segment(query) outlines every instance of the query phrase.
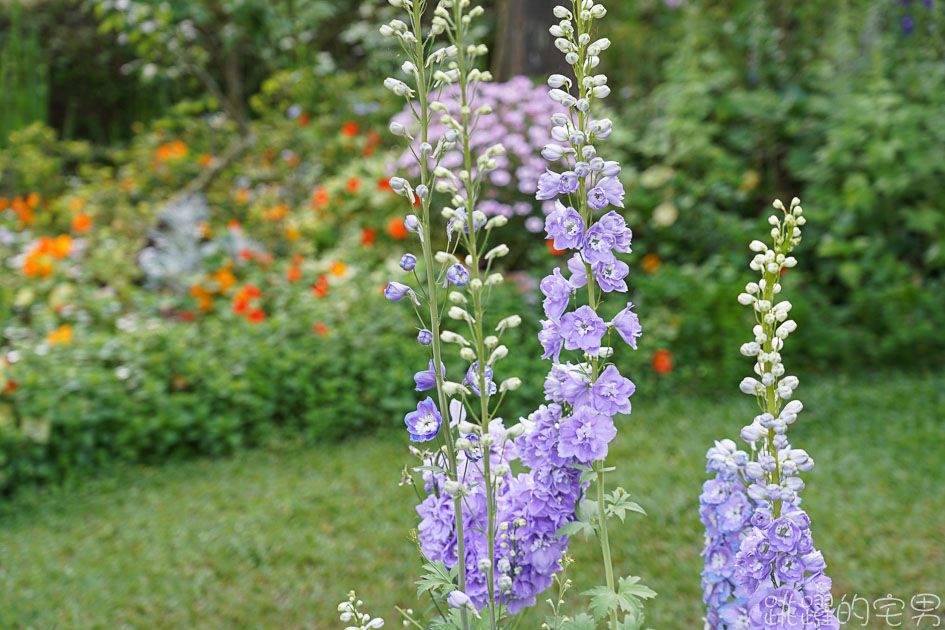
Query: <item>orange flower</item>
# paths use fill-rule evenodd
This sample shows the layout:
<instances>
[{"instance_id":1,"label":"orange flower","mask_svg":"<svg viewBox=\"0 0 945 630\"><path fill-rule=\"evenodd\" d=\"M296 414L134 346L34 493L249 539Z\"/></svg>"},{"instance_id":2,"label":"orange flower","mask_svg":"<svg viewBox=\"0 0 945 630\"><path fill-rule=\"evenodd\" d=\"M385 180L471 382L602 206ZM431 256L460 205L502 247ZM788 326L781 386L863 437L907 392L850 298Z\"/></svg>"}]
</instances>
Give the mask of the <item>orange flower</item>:
<instances>
[{"instance_id":1,"label":"orange flower","mask_svg":"<svg viewBox=\"0 0 945 630\"><path fill-rule=\"evenodd\" d=\"M342 135L347 137L352 138L358 135L359 131L359 127L357 123L352 121L348 121L342 125L341 130Z\"/></svg>"},{"instance_id":2,"label":"orange flower","mask_svg":"<svg viewBox=\"0 0 945 630\"><path fill-rule=\"evenodd\" d=\"M313 209L319 209L329 204L330 200L330 196L325 188L320 186L316 188L313 194L311 204Z\"/></svg>"},{"instance_id":3,"label":"orange flower","mask_svg":"<svg viewBox=\"0 0 945 630\"><path fill-rule=\"evenodd\" d=\"M207 168L211 166L214 162L214 158L212 154L207 153L201 156L199 162L202 167Z\"/></svg>"},{"instance_id":4,"label":"orange flower","mask_svg":"<svg viewBox=\"0 0 945 630\"><path fill-rule=\"evenodd\" d=\"M287 269L286 275L287 279L290 283L294 283L300 279L302 275L301 269L296 265L290 265Z\"/></svg>"},{"instance_id":5,"label":"orange flower","mask_svg":"<svg viewBox=\"0 0 945 630\"><path fill-rule=\"evenodd\" d=\"M8 208L10 203L8 199L4 197L0 197L0 213Z\"/></svg>"},{"instance_id":6,"label":"orange flower","mask_svg":"<svg viewBox=\"0 0 945 630\"><path fill-rule=\"evenodd\" d=\"M673 367L673 361L671 352L664 349L659 349L653 353L652 360L652 366L655 371L660 374L666 374L672 371Z\"/></svg>"},{"instance_id":7,"label":"orange flower","mask_svg":"<svg viewBox=\"0 0 945 630\"><path fill-rule=\"evenodd\" d=\"M41 198L39 194L34 191L27 196L26 200L26 204L31 210L36 208L39 204Z\"/></svg>"},{"instance_id":8,"label":"orange flower","mask_svg":"<svg viewBox=\"0 0 945 630\"><path fill-rule=\"evenodd\" d=\"M8 381L2 392L5 395L10 395L16 391L19 387L19 385L16 381L12 380L8 380Z\"/></svg>"},{"instance_id":9,"label":"orange flower","mask_svg":"<svg viewBox=\"0 0 945 630\"><path fill-rule=\"evenodd\" d=\"M378 190L385 191L392 191L390 184L390 179L386 177L382 177L382 178L378 180Z\"/></svg>"},{"instance_id":10,"label":"orange flower","mask_svg":"<svg viewBox=\"0 0 945 630\"><path fill-rule=\"evenodd\" d=\"M333 263L330 268L331 275L339 276L343 276L347 270L347 267L345 263L339 261Z\"/></svg>"},{"instance_id":11,"label":"orange flower","mask_svg":"<svg viewBox=\"0 0 945 630\"><path fill-rule=\"evenodd\" d=\"M285 218L289 212L289 207L285 204L280 204L264 211L263 215L264 219L271 221L279 221Z\"/></svg>"},{"instance_id":12,"label":"orange flower","mask_svg":"<svg viewBox=\"0 0 945 630\"><path fill-rule=\"evenodd\" d=\"M228 229L232 231L238 231L242 229L239 221L235 219L231 219L227 225Z\"/></svg>"},{"instance_id":13,"label":"orange flower","mask_svg":"<svg viewBox=\"0 0 945 630\"><path fill-rule=\"evenodd\" d=\"M17 216L22 226L30 226L34 221L34 214L31 207L20 197L16 197L12 203L12 209Z\"/></svg>"},{"instance_id":14,"label":"orange flower","mask_svg":"<svg viewBox=\"0 0 945 630\"><path fill-rule=\"evenodd\" d=\"M264 322L266 319L266 314L264 310L257 307L250 310L247 316L248 321L254 324L258 324Z\"/></svg>"},{"instance_id":15,"label":"orange flower","mask_svg":"<svg viewBox=\"0 0 945 630\"><path fill-rule=\"evenodd\" d=\"M67 345L71 344L73 337L73 332L70 325L66 324L66 325L61 326L47 335L46 338L47 343L52 346L59 345Z\"/></svg>"},{"instance_id":16,"label":"orange flower","mask_svg":"<svg viewBox=\"0 0 945 630\"><path fill-rule=\"evenodd\" d=\"M284 234L286 239L290 242L294 242L298 240L300 236L299 228L293 225L289 225L285 227Z\"/></svg>"},{"instance_id":17,"label":"orange flower","mask_svg":"<svg viewBox=\"0 0 945 630\"><path fill-rule=\"evenodd\" d=\"M549 251L553 256L559 256L567 252L567 250L559 250L555 248L553 243L553 239L546 239L546 244Z\"/></svg>"},{"instance_id":18,"label":"orange flower","mask_svg":"<svg viewBox=\"0 0 945 630\"><path fill-rule=\"evenodd\" d=\"M84 199L78 197L71 200L69 206L70 211L74 214L80 212L84 207L86 203Z\"/></svg>"},{"instance_id":19,"label":"orange flower","mask_svg":"<svg viewBox=\"0 0 945 630\"><path fill-rule=\"evenodd\" d=\"M262 296L261 291L258 287L251 283L246 283L242 289L244 295L251 299L256 299Z\"/></svg>"},{"instance_id":20,"label":"orange flower","mask_svg":"<svg viewBox=\"0 0 945 630\"><path fill-rule=\"evenodd\" d=\"M375 228L366 227L362 229L361 238L361 245L368 247L373 245L376 239L377 232Z\"/></svg>"},{"instance_id":21,"label":"orange flower","mask_svg":"<svg viewBox=\"0 0 945 630\"><path fill-rule=\"evenodd\" d=\"M247 261L251 261L254 259L255 255L253 251L247 248L239 250L238 255L240 259Z\"/></svg>"},{"instance_id":22,"label":"orange flower","mask_svg":"<svg viewBox=\"0 0 945 630\"><path fill-rule=\"evenodd\" d=\"M394 217L387 223L387 231L394 239L401 240L407 237L409 233L402 218L398 217Z\"/></svg>"},{"instance_id":23,"label":"orange flower","mask_svg":"<svg viewBox=\"0 0 945 630\"><path fill-rule=\"evenodd\" d=\"M314 332L321 336L326 336L329 331L328 327L322 322L317 322L313 324L313 328Z\"/></svg>"},{"instance_id":24,"label":"orange flower","mask_svg":"<svg viewBox=\"0 0 945 630\"><path fill-rule=\"evenodd\" d=\"M229 267L223 267L214 274L214 278L218 284L220 293L227 293L236 283L236 279Z\"/></svg>"},{"instance_id":25,"label":"orange flower","mask_svg":"<svg viewBox=\"0 0 945 630\"><path fill-rule=\"evenodd\" d=\"M234 298L233 303L233 310L234 314L241 315L245 314L249 308L249 299L245 297L242 293L238 293Z\"/></svg>"},{"instance_id":26,"label":"orange flower","mask_svg":"<svg viewBox=\"0 0 945 630\"><path fill-rule=\"evenodd\" d=\"M85 233L91 228L92 222L90 216L84 213L74 215L71 226L73 231L77 233Z\"/></svg>"},{"instance_id":27,"label":"orange flower","mask_svg":"<svg viewBox=\"0 0 945 630\"><path fill-rule=\"evenodd\" d=\"M160 145L155 152L155 159L159 162L163 162L171 160L175 160L186 156L188 152L188 148L186 144L180 140L176 140Z\"/></svg>"},{"instance_id":28,"label":"orange flower","mask_svg":"<svg viewBox=\"0 0 945 630\"><path fill-rule=\"evenodd\" d=\"M119 184L122 189L126 191L132 191L136 186L136 181L134 177L130 177L121 181Z\"/></svg>"},{"instance_id":29,"label":"orange flower","mask_svg":"<svg viewBox=\"0 0 945 630\"><path fill-rule=\"evenodd\" d=\"M60 260L66 257L70 254L72 247L72 240L71 236L67 234L63 234L53 239L49 239L47 252L55 258Z\"/></svg>"},{"instance_id":30,"label":"orange flower","mask_svg":"<svg viewBox=\"0 0 945 630\"><path fill-rule=\"evenodd\" d=\"M649 274L653 274L661 267L662 261L658 255L651 253L644 256L642 262L642 266L644 271Z\"/></svg>"},{"instance_id":31,"label":"orange flower","mask_svg":"<svg viewBox=\"0 0 945 630\"><path fill-rule=\"evenodd\" d=\"M306 113L302 113L298 118L298 124L303 127L307 126L311 122L311 117Z\"/></svg>"},{"instance_id":32,"label":"orange flower","mask_svg":"<svg viewBox=\"0 0 945 630\"><path fill-rule=\"evenodd\" d=\"M28 255L24 261L22 269L25 276L30 277L40 277L45 278L50 276L53 272L53 265L49 256L35 251Z\"/></svg>"},{"instance_id":33,"label":"orange flower","mask_svg":"<svg viewBox=\"0 0 945 630\"><path fill-rule=\"evenodd\" d=\"M213 294L211 292L201 285L193 285L190 289L190 294L197 302L199 309L204 312L209 312L213 307Z\"/></svg>"},{"instance_id":34,"label":"orange flower","mask_svg":"<svg viewBox=\"0 0 945 630\"><path fill-rule=\"evenodd\" d=\"M357 177L352 177L347 180L346 185L346 189L348 193L352 194L356 194L360 190L361 186L361 180Z\"/></svg>"},{"instance_id":35,"label":"orange flower","mask_svg":"<svg viewBox=\"0 0 945 630\"><path fill-rule=\"evenodd\" d=\"M329 287L328 278L324 275L320 275L317 279L316 283L312 287L313 294L318 298L324 298L327 294Z\"/></svg>"},{"instance_id":36,"label":"orange flower","mask_svg":"<svg viewBox=\"0 0 945 630\"><path fill-rule=\"evenodd\" d=\"M236 193L236 200L240 203L246 203L249 198L249 190L246 188L239 188Z\"/></svg>"}]
</instances>

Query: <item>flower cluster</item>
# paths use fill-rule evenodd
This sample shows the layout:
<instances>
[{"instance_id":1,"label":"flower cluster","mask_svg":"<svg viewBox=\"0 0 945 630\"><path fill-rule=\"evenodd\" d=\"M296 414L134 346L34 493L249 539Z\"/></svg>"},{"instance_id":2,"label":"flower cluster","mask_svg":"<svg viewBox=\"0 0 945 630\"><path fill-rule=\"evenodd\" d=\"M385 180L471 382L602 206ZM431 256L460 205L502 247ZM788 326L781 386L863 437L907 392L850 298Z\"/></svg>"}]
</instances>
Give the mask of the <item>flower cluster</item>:
<instances>
[{"instance_id":1,"label":"flower cluster","mask_svg":"<svg viewBox=\"0 0 945 630\"><path fill-rule=\"evenodd\" d=\"M704 487L701 512L707 527L706 569L703 574L707 606L707 627L788 630L837 630L840 624L831 609L831 581L824 573L826 566L822 553L814 547L808 515L799 507L799 493L805 486L798 474L813 469L813 461L804 450L793 448L785 434L803 408L802 402L792 399L799 379L786 373L781 354L786 339L796 330L796 323L788 317L792 306L788 301L775 302L782 289L781 278L783 271L797 264L791 253L801 238L801 228L806 222L799 200L794 199L787 210L779 200L773 206L785 216L770 216L772 248L757 239L749 246L755 254L749 267L763 275L759 281L749 283L738 299L741 304L752 307L755 314L754 339L742 345L741 354L755 359L755 376L743 379L740 390L757 398L761 413L741 430L741 438L751 446L752 456L736 449L733 442L725 440L709 451L709 471L718 475Z\"/></svg>"},{"instance_id":2,"label":"flower cluster","mask_svg":"<svg viewBox=\"0 0 945 630\"><path fill-rule=\"evenodd\" d=\"M555 113L563 113L563 108L548 100L548 87L534 86L528 77L517 77L503 83L484 84L480 87L477 102L481 108L487 108L492 114L483 116L471 136L471 148L479 152L501 141L507 152L496 158L497 168L491 171L484 182L483 198L478 207L486 216L502 215L510 218L514 216L528 216L524 226L532 232L541 232L542 219L533 215L533 204L508 190L514 181L519 193L532 198L536 193L540 177L544 171L544 162L537 152L552 139L543 121ZM419 176L419 167L414 156L419 149L420 141L415 137L409 149L398 158L397 167L405 170L413 177ZM410 107L417 107L413 104L392 119L392 124L410 134L416 133L416 122ZM461 151L455 148L445 153L438 164L446 168L462 168L463 156ZM438 100L452 117L459 118L462 104L460 99L447 94ZM434 122L429 129L431 138L441 137L451 129L443 122ZM543 205L544 215L554 210L554 204L547 202Z\"/></svg>"},{"instance_id":3,"label":"flower cluster","mask_svg":"<svg viewBox=\"0 0 945 630\"><path fill-rule=\"evenodd\" d=\"M338 604L337 610L340 614L339 617L342 622L349 624L344 630L374 630L384 627L384 619L377 617L372 618L368 613L359 610L365 604L358 599L355 592L351 590L347 600Z\"/></svg>"}]
</instances>

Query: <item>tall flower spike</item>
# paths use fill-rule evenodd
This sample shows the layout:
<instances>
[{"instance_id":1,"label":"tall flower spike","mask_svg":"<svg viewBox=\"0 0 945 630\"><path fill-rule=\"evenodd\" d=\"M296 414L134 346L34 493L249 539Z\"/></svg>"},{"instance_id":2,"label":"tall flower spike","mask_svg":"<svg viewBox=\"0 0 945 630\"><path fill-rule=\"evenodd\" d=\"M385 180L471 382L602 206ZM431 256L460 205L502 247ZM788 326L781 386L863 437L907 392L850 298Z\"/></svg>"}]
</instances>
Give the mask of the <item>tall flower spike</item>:
<instances>
[{"instance_id":1,"label":"tall flower spike","mask_svg":"<svg viewBox=\"0 0 945 630\"><path fill-rule=\"evenodd\" d=\"M636 388L609 360L614 350L608 345L619 338L635 349L640 330L639 321L630 303L609 323L598 314L607 293L627 293L628 265L616 256L630 253L632 234L619 210L624 206L625 191L619 178L620 164L598 155L598 146L611 135L612 121L595 116L598 102L610 95L607 76L594 73L610 40L592 38L595 21L607 15L604 6L589 0L573 1L570 9L560 5L553 10L558 22L549 29L557 47L564 55L577 81L558 74L549 76L549 98L567 110L550 116L551 140L542 150L542 156L553 165L538 180L536 199L554 205L545 222L545 232L556 250L573 250L565 272L557 267L540 282L545 318L539 338L545 357L554 361L544 387L549 406L540 408L532 417L534 433L520 440L524 462L536 477L575 467L585 470L580 480L596 479L596 501L586 500L580 521L568 523L558 533L595 532L600 541L606 583L591 604L610 618L611 628L617 628L620 609L612 595L622 589L625 579L615 577L609 542L608 518L626 513L616 505L632 505L633 510L643 512L639 506L626 500L628 493L619 488L608 494L605 489L606 460L609 444L617 434L615 415L631 413L630 397ZM564 501L583 494L568 487L552 487ZM635 605L656 593L636 584ZM543 444L553 444L556 453L542 458L531 453L541 453ZM569 311L572 302L587 302Z\"/></svg>"},{"instance_id":2,"label":"tall flower spike","mask_svg":"<svg viewBox=\"0 0 945 630\"><path fill-rule=\"evenodd\" d=\"M748 283L737 301L752 308L756 319L752 339L741 346L741 354L754 359L754 376L743 379L739 390L758 399L760 413L739 434L750 446L751 453L740 451L732 440L722 440L707 452L708 472L717 475L702 488L700 515L707 529L703 578L707 628L763 630L771 629L838 630L839 622L832 610L831 581L825 574L826 564L822 554L813 545L809 516L800 507L799 493L805 486L799 474L813 469L813 461L804 450L791 447L786 430L795 422L804 405L793 397L799 382L796 377L786 374L781 354L786 340L798 325L789 318L791 303L777 300L782 289L781 278L784 271L797 265L791 253L801 240L801 228L806 222L800 202L796 197L787 209L779 199L773 206L778 212L770 217L772 246L756 240L749 245L754 254L749 267L762 275L758 281Z\"/></svg>"}]
</instances>

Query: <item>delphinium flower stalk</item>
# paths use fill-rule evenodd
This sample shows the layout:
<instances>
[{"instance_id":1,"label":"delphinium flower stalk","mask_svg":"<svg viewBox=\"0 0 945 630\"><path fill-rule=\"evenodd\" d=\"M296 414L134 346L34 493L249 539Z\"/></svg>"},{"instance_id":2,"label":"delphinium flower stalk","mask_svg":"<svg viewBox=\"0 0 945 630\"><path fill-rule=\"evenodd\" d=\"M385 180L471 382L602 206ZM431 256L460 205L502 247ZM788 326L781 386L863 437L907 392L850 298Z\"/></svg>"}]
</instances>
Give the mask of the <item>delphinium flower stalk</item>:
<instances>
[{"instance_id":1,"label":"delphinium flower stalk","mask_svg":"<svg viewBox=\"0 0 945 630\"><path fill-rule=\"evenodd\" d=\"M392 120L390 131L406 139L419 167L419 183L415 186L403 178L392 178L391 188L419 206L418 215L408 215L405 225L419 236L423 262L423 280L416 270L418 261L411 253L403 256L400 266L417 277L418 291L403 283L391 282L386 290L387 298L398 302L408 296L415 306L422 326L417 340L431 349L430 369L416 373L416 390L436 389L437 399L428 398L404 419L413 442L436 441L442 447L435 452L414 451L420 458L425 497L420 494L418 543L428 563L424 581L435 602L458 611L458 627L466 629L482 607L491 629L498 628L511 590L511 562L497 575L496 542L510 537L497 534L500 493L507 492L514 438L525 430L522 424L507 429L496 413L506 393L520 387L520 380L511 376L497 385L493 378L497 363L509 353L500 342L502 334L522 321L517 315L506 316L490 329L486 329L486 307L492 288L504 280L492 267L495 260L508 253L508 246L488 243L490 234L508 221L503 215L488 219L477 207L483 183L505 150L494 144L474 155L471 135L482 117L490 115L490 107L474 105L479 85L492 77L476 67L476 59L488 53L485 47L470 40L471 24L484 11L467 0L439 0L426 36L422 32L426 3L421 0L391 0L391 4L406 11L408 23L396 19L381 29L383 34L397 38L407 59L402 67L412 86L389 77L384 84L404 99L416 118L419 140L416 150L406 125ZM440 211L446 220L446 250L434 252L435 231L432 226L433 190L446 195L451 204ZM462 382L446 380L443 344L455 344L467 367ZM462 168L455 173L439 163L450 149L462 153ZM462 102L458 114L451 114L438 99L445 92ZM431 136L431 122L435 116L445 129L438 139ZM459 330L448 330L443 321L444 314L457 323ZM446 38L448 43L436 49L436 41ZM413 486L412 477L408 471L404 479Z\"/></svg>"},{"instance_id":2,"label":"delphinium flower stalk","mask_svg":"<svg viewBox=\"0 0 945 630\"><path fill-rule=\"evenodd\" d=\"M589 526L599 537L606 586L593 592L592 607L605 612L613 629L618 628L617 592L632 592L641 599L656 594L636 583L636 578L616 580L607 521L616 514L622 521L627 509L643 512L622 488L606 493L607 447L617 433L613 416L630 413L635 386L609 360L613 353L614 330L634 350L642 328L630 302L608 323L598 314L608 293L627 293L628 265L615 255L630 253L632 233L616 209L623 209L625 192L619 178L621 166L598 155L597 144L611 136L612 121L595 117L596 105L610 94L606 75L595 73L602 53L610 47L610 40L592 38L593 25L607 14L604 6L591 0L572 0L570 7L556 6L553 13L560 21L549 29L577 81L557 73L549 78L550 98L567 109L567 113L552 116L552 142L544 147L541 155L560 168L548 171L539 179L537 198L544 201L555 200L553 211L546 217L545 230L557 250L575 250L567 265L569 278L556 269L541 281L545 317L539 337L546 357L554 362L545 386L546 397L557 410L558 454L586 470L585 478L596 479L596 501L585 500L581 521L566 526L562 531L570 534ZM561 363L561 354L573 350L574 362Z\"/></svg>"},{"instance_id":3,"label":"delphinium flower stalk","mask_svg":"<svg viewBox=\"0 0 945 630\"><path fill-rule=\"evenodd\" d=\"M782 289L781 278L784 271L797 265L791 253L801 240L801 228L806 222L799 199L793 199L788 209L778 200L773 205L778 212L770 217L772 246L755 239L749 246L755 254L749 266L762 275L759 281L748 283L737 301L753 308L756 320L752 340L741 346L741 354L755 359L755 377L746 377L740 384L741 391L757 398L760 413L741 432L741 438L750 445L750 454L737 450L734 443L725 439L709 450L709 470L717 473L722 483L708 483L703 494L703 516L712 537L713 528L737 534L740 540L733 560L730 553L707 553L705 577L723 576L735 589L708 594L707 628L747 628L753 630L838 630L839 622L831 609L831 581L824 573L826 566L822 553L813 546L809 516L800 507L799 493L805 486L798 473L812 470L814 462L804 450L793 448L786 435L804 406L792 397L800 381L786 372L781 354L786 340L798 327L789 317L792 305L787 301L777 301Z\"/></svg>"}]
</instances>

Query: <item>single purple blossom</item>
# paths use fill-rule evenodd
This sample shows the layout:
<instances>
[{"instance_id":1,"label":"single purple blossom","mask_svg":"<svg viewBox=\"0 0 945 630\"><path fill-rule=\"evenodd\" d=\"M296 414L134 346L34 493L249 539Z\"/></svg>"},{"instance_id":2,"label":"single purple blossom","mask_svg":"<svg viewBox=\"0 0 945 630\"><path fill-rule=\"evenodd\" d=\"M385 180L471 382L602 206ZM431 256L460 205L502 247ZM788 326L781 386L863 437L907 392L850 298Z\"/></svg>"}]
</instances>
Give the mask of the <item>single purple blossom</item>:
<instances>
[{"instance_id":1,"label":"single purple blossom","mask_svg":"<svg viewBox=\"0 0 945 630\"><path fill-rule=\"evenodd\" d=\"M567 265L571 276L568 281L573 288L577 289L583 287L587 284L587 266L580 253L575 253L568 261Z\"/></svg>"},{"instance_id":2,"label":"single purple blossom","mask_svg":"<svg viewBox=\"0 0 945 630\"><path fill-rule=\"evenodd\" d=\"M606 191L598 186L588 191L587 200L589 207L595 210L601 210L608 206L608 199Z\"/></svg>"},{"instance_id":3,"label":"single purple blossom","mask_svg":"<svg viewBox=\"0 0 945 630\"><path fill-rule=\"evenodd\" d=\"M613 319L610 323L617 331L626 344L635 350L637 349L637 339L642 335L642 328L639 322L638 316L632 311L633 303L628 303L625 309L621 310Z\"/></svg>"},{"instance_id":4,"label":"single purple blossom","mask_svg":"<svg viewBox=\"0 0 945 630\"><path fill-rule=\"evenodd\" d=\"M436 405L429 396L425 400L418 403L417 410L406 415L404 420L412 442L425 442L434 439L440 428L442 421L441 415L437 409Z\"/></svg>"},{"instance_id":5,"label":"single purple blossom","mask_svg":"<svg viewBox=\"0 0 945 630\"><path fill-rule=\"evenodd\" d=\"M598 378L591 388L592 394L593 408L598 411L612 416L618 413L629 414L631 410L630 396L634 393L635 389L634 383L621 375L614 365L609 365Z\"/></svg>"},{"instance_id":6,"label":"single purple blossom","mask_svg":"<svg viewBox=\"0 0 945 630\"><path fill-rule=\"evenodd\" d=\"M565 314L561 320L560 330L563 337L566 349L571 350L581 349L590 352L597 352L600 348L601 340L607 328L603 320L588 305L583 305L575 311Z\"/></svg>"},{"instance_id":7,"label":"single purple blossom","mask_svg":"<svg viewBox=\"0 0 945 630\"><path fill-rule=\"evenodd\" d=\"M598 221L606 231L610 232L614 236L615 246L615 250L622 253L631 253L632 232L626 224L625 219L619 214L614 211L611 211L602 216Z\"/></svg>"},{"instance_id":8,"label":"single purple blossom","mask_svg":"<svg viewBox=\"0 0 945 630\"><path fill-rule=\"evenodd\" d=\"M559 328L559 323L554 320L542 320L542 330L538 333L538 337L544 351L541 359L547 359L552 358L556 364L559 362L560 355L563 345L563 340Z\"/></svg>"},{"instance_id":9,"label":"single purple blossom","mask_svg":"<svg viewBox=\"0 0 945 630\"><path fill-rule=\"evenodd\" d=\"M611 417L600 413L588 407L578 407L571 416L562 420L560 424L560 439L558 447L559 455L563 457L571 457L581 463L587 463L605 459L607 455L609 442L615 437L617 432Z\"/></svg>"},{"instance_id":10,"label":"single purple blossom","mask_svg":"<svg viewBox=\"0 0 945 630\"><path fill-rule=\"evenodd\" d=\"M467 269L462 264L456 263L448 268L447 273L447 279L449 283L455 286L460 287L466 286L470 280L470 275Z\"/></svg>"},{"instance_id":11,"label":"single purple blossom","mask_svg":"<svg viewBox=\"0 0 945 630\"><path fill-rule=\"evenodd\" d=\"M574 290L568 282L561 274L559 269L555 268L552 274L544 278L540 284L540 288L545 297L543 303L545 315L551 319L558 320L562 315L566 309L571 296Z\"/></svg>"},{"instance_id":12,"label":"single purple blossom","mask_svg":"<svg viewBox=\"0 0 945 630\"><path fill-rule=\"evenodd\" d=\"M559 187L561 176L549 170L540 176L538 183L538 189L536 195L536 199L543 201L553 199L559 194Z\"/></svg>"},{"instance_id":13,"label":"single purple blossom","mask_svg":"<svg viewBox=\"0 0 945 630\"><path fill-rule=\"evenodd\" d=\"M433 335L431 330L425 329L421 329L418 333L417 339L418 343L422 345L427 346L431 345L433 340Z\"/></svg>"},{"instance_id":14,"label":"single purple blossom","mask_svg":"<svg viewBox=\"0 0 945 630\"><path fill-rule=\"evenodd\" d=\"M387 299L394 302L401 301L405 296L409 296L412 301L419 306L419 301L416 296L415 292L408 286L404 284L396 282L389 282L383 293Z\"/></svg>"},{"instance_id":15,"label":"single purple blossom","mask_svg":"<svg viewBox=\"0 0 945 630\"><path fill-rule=\"evenodd\" d=\"M429 362L428 370L418 372L413 376L416 384L416 391L426 391L436 387L436 375L434 372L434 364L432 358ZM441 364L441 371L440 376L445 378L445 366Z\"/></svg>"},{"instance_id":16,"label":"single purple blossom","mask_svg":"<svg viewBox=\"0 0 945 630\"><path fill-rule=\"evenodd\" d=\"M415 269L417 262L417 257L411 254L407 253L402 256L400 263L400 267L405 271L411 271Z\"/></svg>"},{"instance_id":17,"label":"single purple blossom","mask_svg":"<svg viewBox=\"0 0 945 630\"><path fill-rule=\"evenodd\" d=\"M607 203L614 206L622 208L625 206L623 202L625 195L625 191L623 186L617 177L605 177L598 182L597 188L604 193Z\"/></svg>"},{"instance_id":18,"label":"single purple blossom","mask_svg":"<svg viewBox=\"0 0 945 630\"><path fill-rule=\"evenodd\" d=\"M611 263L615 261L615 256L613 252L616 242L614 235L598 222L591 226L586 232L584 237L582 253L585 260L593 265L600 263Z\"/></svg>"},{"instance_id":19,"label":"single purple blossom","mask_svg":"<svg viewBox=\"0 0 945 630\"><path fill-rule=\"evenodd\" d=\"M579 183L579 179L577 175L574 171L566 171L561 174L558 184L558 191L562 194L569 194L574 192L578 189Z\"/></svg>"},{"instance_id":20,"label":"single purple blossom","mask_svg":"<svg viewBox=\"0 0 945 630\"><path fill-rule=\"evenodd\" d=\"M559 250L574 249L581 246L584 234L584 222L579 213L573 207L567 207L556 201L556 210L546 217L545 227L548 238L554 239L554 247Z\"/></svg>"},{"instance_id":21,"label":"single purple blossom","mask_svg":"<svg viewBox=\"0 0 945 630\"><path fill-rule=\"evenodd\" d=\"M629 266L621 260L616 260L612 263L601 263L596 266L594 270L596 279L598 284L604 292L627 292L628 288L625 279L629 272Z\"/></svg>"},{"instance_id":22,"label":"single purple blossom","mask_svg":"<svg viewBox=\"0 0 945 630\"><path fill-rule=\"evenodd\" d=\"M767 530L767 539L773 551L789 552L793 552L800 538L801 531L799 527L789 518L782 516L771 523Z\"/></svg>"}]
</instances>

